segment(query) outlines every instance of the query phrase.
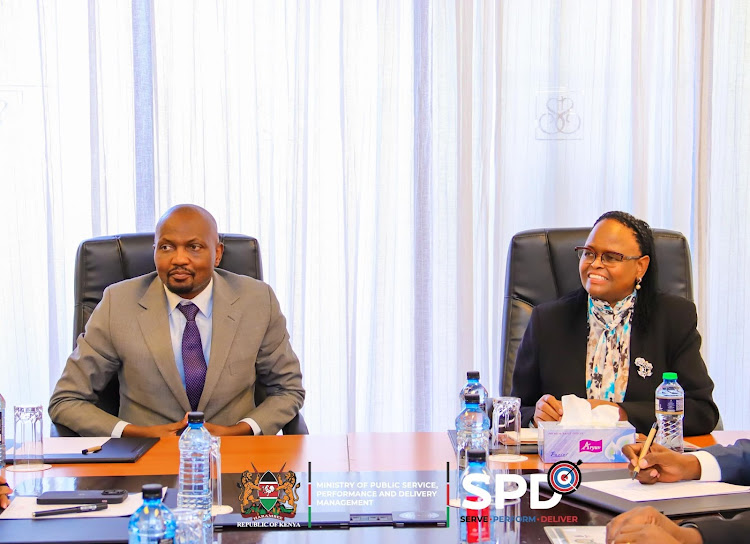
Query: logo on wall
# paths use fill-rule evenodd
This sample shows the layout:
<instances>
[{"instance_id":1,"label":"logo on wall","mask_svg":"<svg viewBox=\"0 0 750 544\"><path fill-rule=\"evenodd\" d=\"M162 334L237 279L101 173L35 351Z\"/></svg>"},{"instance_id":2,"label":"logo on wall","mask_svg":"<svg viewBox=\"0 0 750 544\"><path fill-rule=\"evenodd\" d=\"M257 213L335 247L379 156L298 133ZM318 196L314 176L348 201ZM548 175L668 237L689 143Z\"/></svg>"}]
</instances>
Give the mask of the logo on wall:
<instances>
[{"instance_id":1,"label":"logo on wall","mask_svg":"<svg viewBox=\"0 0 750 544\"><path fill-rule=\"evenodd\" d=\"M537 115L535 131L537 140L558 140L583 139L583 133L582 127L583 123L577 104L583 104L583 97L581 91L572 91L563 87L537 92L536 107Z\"/></svg>"},{"instance_id":2,"label":"logo on wall","mask_svg":"<svg viewBox=\"0 0 750 544\"><path fill-rule=\"evenodd\" d=\"M297 482L297 474L292 471L283 471L284 465L279 472L267 471L261 474L253 464L253 472L247 470L242 473L241 480L237 485L239 489L240 512L242 517L254 519L269 518L284 520L295 517L299 498L297 491L301 484Z\"/></svg>"}]
</instances>

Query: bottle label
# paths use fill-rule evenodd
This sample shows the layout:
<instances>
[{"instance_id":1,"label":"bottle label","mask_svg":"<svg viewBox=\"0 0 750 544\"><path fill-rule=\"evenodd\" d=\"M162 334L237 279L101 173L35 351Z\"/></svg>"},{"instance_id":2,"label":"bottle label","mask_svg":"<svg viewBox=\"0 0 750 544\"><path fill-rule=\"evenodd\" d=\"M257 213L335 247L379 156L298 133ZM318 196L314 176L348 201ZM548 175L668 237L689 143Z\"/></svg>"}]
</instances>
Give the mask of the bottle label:
<instances>
[{"instance_id":1,"label":"bottle label","mask_svg":"<svg viewBox=\"0 0 750 544\"><path fill-rule=\"evenodd\" d=\"M672 397L668 398L655 398L655 410L657 414L668 415L682 415L684 412L684 398L680 397Z\"/></svg>"},{"instance_id":2,"label":"bottle label","mask_svg":"<svg viewBox=\"0 0 750 544\"><path fill-rule=\"evenodd\" d=\"M484 510L477 510L467 509L466 512L467 519L466 524L466 542L471 543L488 542L491 533L490 510L491 506L487 506ZM474 496L470 496L465 499L471 501L479 501L479 497Z\"/></svg>"},{"instance_id":3,"label":"bottle label","mask_svg":"<svg viewBox=\"0 0 750 544\"><path fill-rule=\"evenodd\" d=\"M174 543L174 539L172 538L163 538L159 540L159 544L172 544Z\"/></svg>"}]
</instances>

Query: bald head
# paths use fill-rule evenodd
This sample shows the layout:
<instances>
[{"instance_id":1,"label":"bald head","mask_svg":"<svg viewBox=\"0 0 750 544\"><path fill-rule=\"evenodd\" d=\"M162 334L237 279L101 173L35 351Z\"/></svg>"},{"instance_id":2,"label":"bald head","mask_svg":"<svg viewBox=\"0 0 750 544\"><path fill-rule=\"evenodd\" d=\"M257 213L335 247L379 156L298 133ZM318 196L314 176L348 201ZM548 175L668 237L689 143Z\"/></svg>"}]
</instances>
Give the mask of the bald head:
<instances>
[{"instance_id":1,"label":"bald head","mask_svg":"<svg viewBox=\"0 0 750 544\"><path fill-rule=\"evenodd\" d=\"M223 254L223 245L219 241L216 221L208 211L198 206L187 204L181 204L173 207L166 211L157 223L155 231L154 259L159 277L169 290L187 299L192 299L206 287L212 278L214 267L218 265Z\"/></svg>"},{"instance_id":2,"label":"bald head","mask_svg":"<svg viewBox=\"0 0 750 544\"><path fill-rule=\"evenodd\" d=\"M172 207L163 214L157 223L155 229L155 236L158 240L158 234L163 224L173 216L182 217L188 217L193 214L194 214L203 219L208 225L212 229L212 233L215 237L218 244L218 230L215 218L205 209L199 206L191 204L180 204Z\"/></svg>"}]
</instances>

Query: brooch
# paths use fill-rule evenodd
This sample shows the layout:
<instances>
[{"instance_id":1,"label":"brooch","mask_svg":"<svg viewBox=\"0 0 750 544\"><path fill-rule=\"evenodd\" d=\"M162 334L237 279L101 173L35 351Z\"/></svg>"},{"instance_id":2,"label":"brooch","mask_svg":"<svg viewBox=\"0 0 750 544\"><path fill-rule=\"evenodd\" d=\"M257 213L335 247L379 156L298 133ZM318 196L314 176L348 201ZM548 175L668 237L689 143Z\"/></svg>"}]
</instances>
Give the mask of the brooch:
<instances>
[{"instance_id":1,"label":"brooch","mask_svg":"<svg viewBox=\"0 0 750 544\"><path fill-rule=\"evenodd\" d=\"M641 357L636 358L634 363L638 368L638 375L645 379L647 377L651 376L653 367L652 364Z\"/></svg>"}]
</instances>

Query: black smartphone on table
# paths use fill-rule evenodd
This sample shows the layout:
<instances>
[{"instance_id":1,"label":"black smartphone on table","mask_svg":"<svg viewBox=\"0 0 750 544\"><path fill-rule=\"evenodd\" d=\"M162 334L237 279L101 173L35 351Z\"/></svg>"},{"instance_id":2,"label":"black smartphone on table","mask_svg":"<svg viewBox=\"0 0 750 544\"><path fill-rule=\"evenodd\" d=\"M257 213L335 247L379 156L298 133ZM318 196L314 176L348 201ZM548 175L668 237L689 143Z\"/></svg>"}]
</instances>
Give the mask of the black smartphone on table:
<instances>
[{"instance_id":1,"label":"black smartphone on table","mask_svg":"<svg viewBox=\"0 0 750 544\"><path fill-rule=\"evenodd\" d=\"M127 490L115 489L107 490L85 490L63 491L50 491L42 493L37 499L37 504L92 504L103 503L116 504L121 503L127 498L128 494Z\"/></svg>"}]
</instances>

